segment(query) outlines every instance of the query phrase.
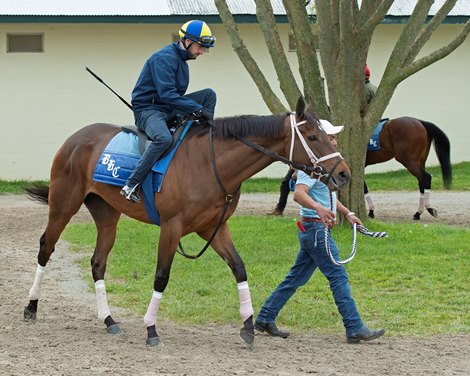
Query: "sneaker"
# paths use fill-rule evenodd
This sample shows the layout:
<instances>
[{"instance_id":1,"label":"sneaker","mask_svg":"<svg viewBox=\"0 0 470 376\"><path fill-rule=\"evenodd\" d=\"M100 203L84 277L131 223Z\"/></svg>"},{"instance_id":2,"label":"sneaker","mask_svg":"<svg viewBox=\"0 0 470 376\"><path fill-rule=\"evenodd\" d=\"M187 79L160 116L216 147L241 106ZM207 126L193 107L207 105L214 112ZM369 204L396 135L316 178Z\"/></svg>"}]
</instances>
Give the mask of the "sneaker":
<instances>
[{"instance_id":1,"label":"sneaker","mask_svg":"<svg viewBox=\"0 0 470 376\"><path fill-rule=\"evenodd\" d=\"M362 340L363 341L369 341L380 337L385 333L385 329L376 330L372 330L367 327L368 326L363 325L359 331L353 335L347 337L347 343L358 343Z\"/></svg>"},{"instance_id":2,"label":"sneaker","mask_svg":"<svg viewBox=\"0 0 470 376\"><path fill-rule=\"evenodd\" d=\"M283 216L283 210L280 209L276 206L272 211L267 213L267 215L272 216Z\"/></svg>"},{"instance_id":3,"label":"sneaker","mask_svg":"<svg viewBox=\"0 0 470 376\"><path fill-rule=\"evenodd\" d=\"M257 331L261 332L265 332L272 336L284 338L286 338L291 334L288 332L279 330L274 322L270 323L255 323L253 328Z\"/></svg>"},{"instance_id":4,"label":"sneaker","mask_svg":"<svg viewBox=\"0 0 470 376\"><path fill-rule=\"evenodd\" d=\"M141 201L141 199L137 192L137 189L138 185L134 186L135 187L130 187L127 185L126 185L121 189L120 194L133 203L140 203Z\"/></svg>"}]
</instances>

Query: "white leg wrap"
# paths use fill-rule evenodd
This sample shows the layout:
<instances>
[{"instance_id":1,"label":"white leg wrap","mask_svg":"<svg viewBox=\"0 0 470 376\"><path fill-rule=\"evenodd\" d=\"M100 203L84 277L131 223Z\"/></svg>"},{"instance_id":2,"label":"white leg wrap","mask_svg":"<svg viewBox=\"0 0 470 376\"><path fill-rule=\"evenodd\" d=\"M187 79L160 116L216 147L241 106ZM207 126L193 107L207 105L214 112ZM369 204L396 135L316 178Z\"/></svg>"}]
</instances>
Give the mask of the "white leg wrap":
<instances>
[{"instance_id":1,"label":"white leg wrap","mask_svg":"<svg viewBox=\"0 0 470 376\"><path fill-rule=\"evenodd\" d=\"M240 314L243 321L245 321L251 316L255 313L254 312L252 305L250 293L248 284L247 280L243 282L237 284L237 286L239 291L240 305Z\"/></svg>"},{"instance_id":2,"label":"white leg wrap","mask_svg":"<svg viewBox=\"0 0 470 376\"><path fill-rule=\"evenodd\" d=\"M33 285L30 290L29 292L29 296L30 300L37 300L40 298L40 294L42 281L44 276L45 268L38 264L37 266L35 278Z\"/></svg>"},{"instance_id":3,"label":"white leg wrap","mask_svg":"<svg viewBox=\"0 0 470 376\"><path fill-rule=\"evenodd\" d=\"M95 289L97 302L98 314L98 319L102 321L103 321L111 314L110 311L108 304L106 292L105 284L104 280L99 280L95 282Z\"/></svg>"},{"instance_id":4,"label":"white leg wrap","mask_svg":"<svg viewBox=\"0 0 470 376\"><path fill-rule=\"evenodd\" d=\"M422 194L420 193L419 203L418 212L420 214L424 212L425 206L425 194Z\"/></svg>"},{"instance_id":5,"label":"white leg wrap","mask_svg":"<svg viewBox=\"0 0 470 376\"><path fill-rule=\"evenodd\" d=\"M370 211L371 210L375 210L375 206L373 201L369 193L368 193L364 195L367 205Z\"/></svg>"},{"instance_id":6,"label":"white leg wrap","mask_svg":"<svg viewBox=\"0 0 470 376\"><path fill-rule=\"evenodd\" d=\"M147 328L148 327L156 324L156 319L161 299L162 299L162 293L160 292L154 291L149 305L148 309L144 318L144 322Z\"/></svg>"},{"instance_id":7,"label":"white leg wrap","mask_svg":"<svg viewBox=\"0 0 470 376\"><path fill-rule=\"evenodd\" d=\"M430 195L431 191L427 189L425 189L424 194L424 204L426 209L431 207L430 202Z\"/></svg>"}]
</instances>

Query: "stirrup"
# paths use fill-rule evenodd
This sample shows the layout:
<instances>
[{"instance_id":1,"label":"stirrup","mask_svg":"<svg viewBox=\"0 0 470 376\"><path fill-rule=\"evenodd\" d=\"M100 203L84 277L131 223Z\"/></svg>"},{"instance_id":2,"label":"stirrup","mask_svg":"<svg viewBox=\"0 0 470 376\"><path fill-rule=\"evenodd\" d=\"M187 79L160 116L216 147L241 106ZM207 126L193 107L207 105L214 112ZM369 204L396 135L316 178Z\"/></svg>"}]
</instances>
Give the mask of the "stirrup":
<instances>
[{"instance_id":1,"label":"stirrup","mask_svg":"<svg viewBox=\"0 0 470 376\"><path fill-rule=\"evenodd\" d=\"M140 184L136 184L134 187L130 187L126 185L121 189L120 194L133 203L138 203L142 202L140 197L136 191L139 185Z\"/></svg>"}]
</instances>

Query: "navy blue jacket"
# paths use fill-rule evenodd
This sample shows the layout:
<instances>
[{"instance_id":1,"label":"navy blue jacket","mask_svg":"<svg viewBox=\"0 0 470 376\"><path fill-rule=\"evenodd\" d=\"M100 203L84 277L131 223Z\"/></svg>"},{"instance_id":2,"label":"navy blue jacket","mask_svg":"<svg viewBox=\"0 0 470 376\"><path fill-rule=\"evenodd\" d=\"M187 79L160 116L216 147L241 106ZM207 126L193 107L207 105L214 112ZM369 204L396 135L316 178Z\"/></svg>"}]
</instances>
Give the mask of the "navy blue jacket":
<instances>
[{"instance_id":1,"label":"navy blue jacket","mask_svg":"<svg viewBox=\"0 0 470 376\"><path fill-rule=\"evenodd\" d=\"M189 58L189 52L178 47L178 41L162 48L150 57L146 62L142 70L135 86L132 92L132 107L135 114L145 110L155 110L170 113L174 110L183 114L188 114L202 109L202 106L193 100L184 96L189 85L189 68L186 60Z\"/></svg>"}]
</instances>

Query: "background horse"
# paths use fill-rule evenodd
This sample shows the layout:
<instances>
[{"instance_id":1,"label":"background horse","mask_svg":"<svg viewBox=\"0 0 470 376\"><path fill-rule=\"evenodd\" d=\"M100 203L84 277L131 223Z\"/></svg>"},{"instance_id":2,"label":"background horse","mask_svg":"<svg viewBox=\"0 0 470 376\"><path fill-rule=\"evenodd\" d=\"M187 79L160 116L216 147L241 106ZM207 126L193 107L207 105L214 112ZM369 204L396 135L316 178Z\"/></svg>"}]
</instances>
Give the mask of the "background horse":
<instances>
[{"instance_id":1,"label":"background horse","mask_svg":"<svg viewBox=\"0 0 470 376\"><path fill-rule=\"evenodd\" d=\"M192 126L175 155L166 174L161 192L155 194L155 203L160 215L161 227L153 292L144 321L147 328L147 345L158 346L163 344L158 335L155 326L160 300L169 280L171 266L180 238L185 235L194 232L207 241L211 238L211 246L228 265L235 276L240 298L240 313L244 324L240 331L240 336L249 346L254 342L253 311L245 267L233 244L227 221L238 205L241 183L276 160L288 161L297 168L309 170L320 175L332 190L341 188L350 181L350 172L344 161L333 148L310 107L305 111L304 101L300 98L295 113L284 116L244 116L216 120L213 127ZM84 203L94 219L97 229L97 240L91 263L97 301L98 318L103 321L111 334L121 334L122 330L112 318L107 299L104 278L108 256L115 241L117 224L121 213L146 223L151 223L143 204L133 204L119 194L120 187L95 182L91 178L101 153L111 139L120 131L119 127L106 124L94 124L81 129L69 138L58 151L53 161L49 186L36 186L27 190L31 196L49 205L49 220L45 231L41 238L36 275L29 295L30 301L24 312L25 319L35 320L41 285L46 265L62 232L72 217Z\"/></svg>"},{"instance_id":2,"label":"background horse","mask_svg":"<svg viewBox=\"0 0 470 376\"><path fill-rule=\"evenodd\" d=\"M452 180L452 168L450 160L450 142L444 132L435 125L429 122L410 117L401 117L387 121L384 125L379 135L380 143L380 150L374 151L367 151L365 166L384 162L394 158L399 162L413 175L417 178L419 187L420 195L418 210L412 218L418 221L425 208L433 216L437 217L437 211L431 207L430 200L431 182L432 176L425 171L425 163L429 154L431 144L434 142L435 149L441 168L445 188L449 190ZM369 193L366 183L364 181L364 192L369 211L369 217L374 218L374 205Z\"/></svg>"}]
</instances>

